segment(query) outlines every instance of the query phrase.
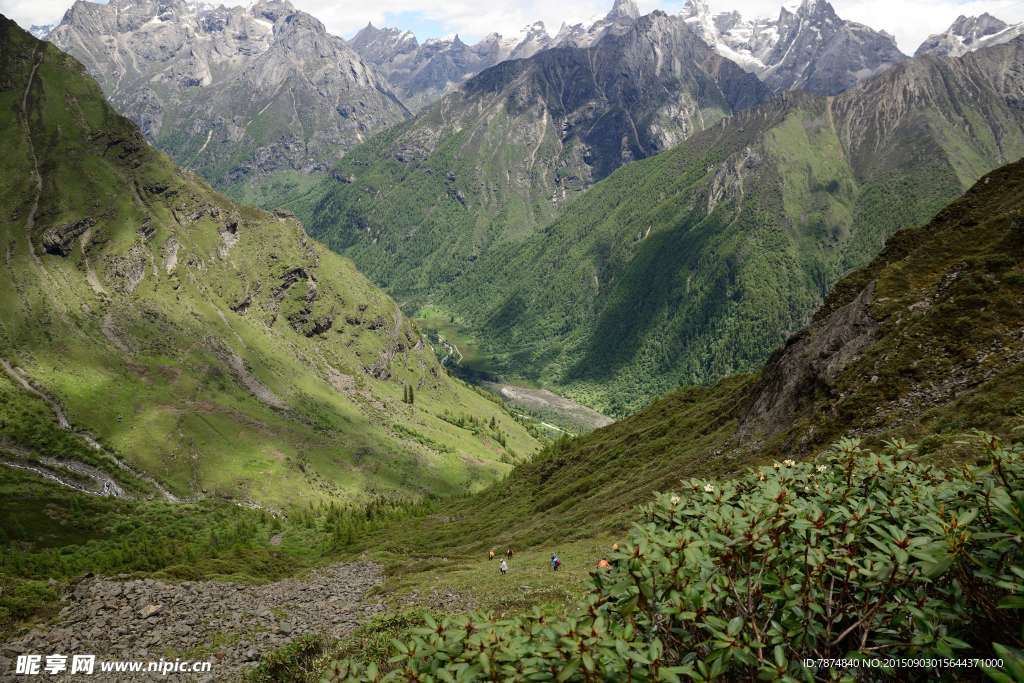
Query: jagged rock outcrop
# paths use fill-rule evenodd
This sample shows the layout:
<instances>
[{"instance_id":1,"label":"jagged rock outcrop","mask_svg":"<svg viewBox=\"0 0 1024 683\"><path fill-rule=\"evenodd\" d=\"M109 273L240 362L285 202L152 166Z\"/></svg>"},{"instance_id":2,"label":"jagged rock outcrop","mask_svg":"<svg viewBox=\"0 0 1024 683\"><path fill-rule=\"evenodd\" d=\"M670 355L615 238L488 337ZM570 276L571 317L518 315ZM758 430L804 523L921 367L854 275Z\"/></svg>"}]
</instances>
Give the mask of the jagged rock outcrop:
<instances>
[{"instance_id":1,"label":"jagged rock outcrop","mask_svg":"<svg viewBox=\"0 0 1024 683\"><path fill-rule=\"evenodd\" d=\"M63 256L69 256L75 240L83 234L97 222L91 217L86 217L71 223L50 228L45 231L42 236L42 246L47 253Z\"/></svg>"},{"instance_id":2,"label":"jagged rock outcrop","mask_svg":"<svg viewBox=\"0 0 1024 683\"><path fill-rule=\"evenodd\" d=\"M347 151L377 130L402 120L409 114L383 78L339 38L330 35L319 21L283 0L263 0L245 7L210 6L194 0L114 0L106 5L78 0L47 39L82 62L100 83L112 104L141 127L146 136L184 165L196 170L222 188L279 171L324 172Z\"/></svg>"},{"instance_id":3,"label":"jagged rock outcrop","mask_svg":"<svg viewBox=\"0 0 1024 683\"><path fill-rule=\"evenodd\" d=\"M1009 42L1024 34L1024 22L1011 25L987 13L970 17L962 15L943 33L929 36L915 52L915 56L930 55L950 57L956 57L972 51Z\"/></svg>"},{"instance_id":4,"label":"jagged rock outcrop","mask_svg":"<svg viewBox=\"0 0 1024 683\"><path fill-rule=\"evenodd\" d=\"M834 95L905 60L892 36L855 22L841 19L827 0L804 0L797 6L783 6L776 20L760 18L747 21L737 12L713 14L706 0L687 0L682 16L703 38L723 55L760 76L774 92L797 89L823 95Z\"/></svg>"}]
</instances>

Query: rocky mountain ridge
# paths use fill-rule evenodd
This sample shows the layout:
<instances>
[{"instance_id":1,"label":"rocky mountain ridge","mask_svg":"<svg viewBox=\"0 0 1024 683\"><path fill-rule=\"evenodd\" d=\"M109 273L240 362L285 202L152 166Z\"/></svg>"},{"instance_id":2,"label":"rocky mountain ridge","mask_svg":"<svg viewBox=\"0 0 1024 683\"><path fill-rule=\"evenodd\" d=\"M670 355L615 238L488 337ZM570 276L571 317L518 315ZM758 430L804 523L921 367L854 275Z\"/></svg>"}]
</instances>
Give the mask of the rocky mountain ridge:
<instances>
[{"instance_id":1,"label":"rocky mountain ridge","mask_svg":"<svg viewBox=\"0 0 1024 683\"><path fill-rule=\"evenodd\" d=\"M430 104L474 75L505 60L527 58L552 45L552 41L542 21L527 26L516 36L506 37L494 32L474 45L465 44L457 35L450 39L432 39L420 44L413 33L394 28L378 28L369 23L348 42L350 46L385 77L408 107L414 111Z\"/></svg>"},{"instance_id":2,"label":"rocky mountain ridge","mask_svg":"<svg viewBox=\"0 0 1024 683\"><path fill-rule=\"evenodd\" d=\"M916 51L915 56L929 54L938 56L957 57L968 52L1009 42L1024 34L1024 22L1011 25L987 13L977 16L959 16L945 32L933 35L926 39Z\"/></svg>"},{"instance_id":3,"label":"rocky mountain ridge","mask_svg":"<svg viewBox=\"0 0 1024 683\"><path fill-rule=\"evenodd\" d=\"M420 44L411 32L395 28L377 28L371 23L357 33L349 42L353 49L382 73L397 91L405 104L415 111L427 106L480 72L507 60L528 58L545 49L562 46L587 48L594 45L606 35L627 31L641 15L634 0L616 0L608 14L584 23L569 25L564 23L553 38L540 20L524 27L517 35L505 37L493 32L474 45L465 44L457 35L449 39L432 39Z\"/></svg>"},{"instance_id":4,"label":"rocky mountain ridge","mask_svg":"<svg viewBox=\"0 0 1024 683\"><path fill-rule=\"evenodd\" d=\"M761 18L746 20L736 11L713 14L706 0L687 0L682 15L689 25L724 56L761 77L774 92L798 89L821 95L835 95L905 60L891 35L854 22L841 19L827 0L803 0L799 4L782 6L776 20Z\"/></svg>"},{"instance_id":5,"label":"rocky mountain ridge","mask_svg":"<svg viewBox=\"0 0 1024 683\"><path fill-rule=\"evenodd\" d=\"M114 0L104 5L78 0L47 37L53 44L80 60L97 80L114 106L138 125L149 140L170 153L179 163L200 173L220 188L229 188L279 172L302 174L324 172L350 148L376 131L405 119L409 114L383 78L339 38L330 35L319 21L283 0L263 0L244 7L214 6L190 0Z\"/></svg>"}]
</instances>

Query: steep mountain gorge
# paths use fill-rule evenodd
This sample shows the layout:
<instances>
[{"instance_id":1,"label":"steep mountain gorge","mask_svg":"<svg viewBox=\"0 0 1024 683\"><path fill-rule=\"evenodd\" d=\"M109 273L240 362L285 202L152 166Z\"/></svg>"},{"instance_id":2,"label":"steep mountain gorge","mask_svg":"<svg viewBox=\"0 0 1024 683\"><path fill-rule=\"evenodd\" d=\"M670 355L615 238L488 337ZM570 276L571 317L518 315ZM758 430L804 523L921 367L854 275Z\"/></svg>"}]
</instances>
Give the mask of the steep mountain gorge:
<instances>
[{"instance_id":1,"label":"steep mountain gorge","mask_svg":"<svg viewBox=\"0 0 1024 683\"><path fill-rule=\"evenodd\" d=\"M136 127L108 107L98 86L76 60L0 17L0 131L6 146L0 165L0 241L4 266L0 274L0 388L4 407L0 427L0 463L111 495L161 494L172 500L221 497L278 508L327 500L355 503L386 497L463 493L491 482L538 445L525 429L493 402L448 377L414 327L387 296L371 285L349 262L310 240L292 215L271 214L234 204L150 146Z\"/></svg>"},{"instance_id":2,"label":"steep mountain gorge","mask_svg":"<svg viewBox=\"0 0 1024 683\"><path fill-rule=\"evenodd\" d=\"M918 444L915 459L950 465L975 454L968 433L976 428L1009 438L1021 428L1024 405L1019 389L1024 383L1024 161L991 172L926 225L895 233L880 256L838 283L808 326L775 353L758 375L736 376L712 386L679 389L634 415L571 442L556 444L483 494L454 504L439 514L388 532L388 541L394 552L482 552L485 543L554 544L622 528L638 503L646 502L654 491L678 490L680 478L732 478L750 464L811 457L845 436L861 438L865 447L880 446L885 439L904 438Z\"/></svg>"},{"instance_id":3,"label":"steep mountain gorge","mask_svg":"<svg viewBox=\"0 0 1024 683\"><path fill-rule=\"evenodd\" d=\"M830 287L848 270L868 262L897 229L920 225L994 166L1024 156L1024 39L952 60L929 57L909 61L833 99L793 92L767 105L735 115L658 156L626 166L565 207L561 217L518 244L497 246L480 259L442 301L457 317L471 322L492 367L507 376L526 375L610 414L626 414L677 385L709 382L757 367L787 336L805 324Z\"/></svg>"},{"instance_id":4,"label":"steep mountain gorge","mask_svg":"<svg viewBox=\"0 0 1024 683\"><path fill-rule=\"evenodd\" d=\"M180 164L201 174L218 188L233 190L238 196L252 197L268 191L280 196L309 184L309 174L327 171L346 151L376 131L405 119L409 114L383 78L339 38L329 34L317 19L296 9L285 0L263 0L245 7L210 6L194 0L117 0L104 4L78 0L47 39L82 62L116 108L138 125L149 140L170 154Z\"/></svg>"},{"instance_id":5,"label":"steep mountain gorge","mask_svg":"<svg viewBox=\"0 0 1024 683\"><path fill-rule=\"evenodd\" d=\"M558 212L574 196L627 162L657 154L731 114L756 105L768 95L759 80L717 54L695 35L681 18L657 12L634 21L625 32L609 31L592 48L560 47L543 51L528 59L507 61L485 71L410 121L384 132L353 151L336 168L329 183L289 206L309 220L311 232L334 248L353 257L367 273L401 297L429 294L472 269L496 244L522 241Z\"/></svg>"}]
</instances>

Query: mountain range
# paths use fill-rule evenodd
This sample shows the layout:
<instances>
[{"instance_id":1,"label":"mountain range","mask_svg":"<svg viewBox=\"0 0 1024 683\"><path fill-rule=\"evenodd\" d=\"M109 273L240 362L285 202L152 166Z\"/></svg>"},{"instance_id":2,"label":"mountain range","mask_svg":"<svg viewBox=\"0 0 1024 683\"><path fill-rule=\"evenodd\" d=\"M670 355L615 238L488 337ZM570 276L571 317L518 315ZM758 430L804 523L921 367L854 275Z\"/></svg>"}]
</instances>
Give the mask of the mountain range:
<instances>
[{"instance_id":1,"label":"mountain range","mask_svg":"<svg viewBox=\"0 0 1024 683\"><path fill-rule=\"evenodd\" d=\"M713 14L705 0L688 0L682 14L689 25L722 55L758 75L775 92L796 89L822 95L836 95L865 79L873 77L906 59L897 46L892 36L855 22L841 19L827 0L804 0L796 7L784 6L776 20L744 20L737 11Z\"/></svg>"},{"instance_id":2,"label":"mountain range","mask_svg":"<svg viewBox=\"0 0 1024 683\"><path fill-rule=\"evenodd\" d=\"M347 155L324 184L291 206L303 217L316 237L354 257L367 273L402 296L429 294L437 285L453 280L497 244L519 242L557 214L570 199L624 164L666 150L733 113L753 107L770 96L763 83L719 55L695 35L680 17L656 12L634 21L625 32L610 32L592 47L556 47L527 59L507 61L481 73L408 122L389 129Z\"/></svg>"},{"instance_id":3,"label":"mountain range","mask_svg":"<svg viewBox=\"0 0 1024 683\"><path fill-rule=\"evenodd\" d=\"M474 45L467 45L456 36L450 39L431 39L420 45L412 33L396 28L379 29L370 24L355 35L349 43L366 61L376 66L395 88L404 102L415 111L428 105L485 69L508 60L529 58L542 50L554 47L591 47L607 34L626 32L641 15L634 0L616 0L608 14L588 22L571 25L564 23L554 37L549 34L543 22L536 22L523 28L517 36L506 37L493 32Z\"/></svg>"},{"instance_id":4,"label":"mountain range","mask_svg":"<svg viewBox=\"0 0 1024 683\"><path fill-rule=\"evenodd\" d=\"M349 149L378 130L408 118L408 112L386 81L341 39L329 34L319 20L296 10L285 0L266 0L244 7L215 7L192 0L115 0L105 5L78 0L48 35L48 41L80 60L94 76L115 108L136 123L147 137L185 167L196 171L220 188L238 188L265 183L270 176L298 181L312 173L325 172Z\"/></svg>"},{"instance_id":5,"label":"mountain range","mask_svg":"<svg viewBox=\"0 0 1024 683\"><path fill-rule=\"evenodd\" d=\"M508 59L525 58L551 46L552 41L543 24L539 22L524 28L519 35L507 39L494 32L474 45L467 45L456 36L452 39L432 39L420 44L411 32L393 28L379 29L370 24L361 30L349 41L349 45L388 80L406 106L415 111L431 103L447 92L463 83L467 78Z\"/></svg>"},{"instance_id":6,"label":"mountain range","mask_svg":"<svg viewBox=\"0 0 1024 683\"><path fill-rule=\"evenodd\" d=\"M1021 39L952 59L929 55L902 62L830 99L795 91L771 100L766 86L696 38L685 18L656 13L638 20L627 33L607 37L590 49L558 48L487 70L412 120L377 137L342 161L331 180L296 206L316 236L352 257L370 276L410 302L440 305L454 321L463 321L499 375L541 381L613 415L625 414L679 383L705 382L754 367L803 324L839 276L873 257L895 230L924 222L991 168L1024 156L1024 118L1021 114ZM670 87L659 86L667 63L685 65ZM690 103L662 97L665 92L699 93ZM562 69L576 62L588 76L568 79ZM598 82L596 97L578 84ZM714 88L689 80L694 75L709 79ZM690 126L678 126L692 111Z\"/></svg>"},{"instance_id":7,"label":"mountain range","mask_svg":"<svg viewBox=\"0 0 1024 683\"><path fill-rule=\"evenodd\" d=\"M214 6L193 0L94 3L78 0L55 27L33 26L34 35L46 38L84 63L116 108L139 125L145 135L173 158L237 198L272 207L304 191L352 147L427 106L482 71L506 61L527 58L553 47L593 48L605 37L626 34L641 16L633 0L617 0L609 13L588 23L563 25L553 37L539 21L508 38L494 32L472 46L457 37L420 42L407 30L367 26L347 42L328 33L319 21L282 0L265 0L243 7ZM682 11L688 26L726 57L763 79L771 91L798 89L831 95L904 59L889 36L839 18L825 0L782 9L777 21L743 22L737 13L712 16L706 5L696 0Z\"/></svg>"},{"instance_id":8,"label":"mountain range","mask_svg":"<svg viewBox=\"0 0 1024 683\"><path fill-rule=\"evenodd\" d=\"M626 166L567 206L558 218L517 245L499 247L477 261L441 300L460 318L469 321L502 375L528 368L541 380L614 415L627 414L677 384L704 383L755 367L790 334L800 328L839 277L871 259L896 230L922 224L991 168L1024 157L1024 80L1024 38L953 60L925 57L909 61L832 99L797 93L731 117L651 159Z\"/></svg>"},{"instance_id":9,"label":"mountain range","mask_svg":"<svg viewBox=\"0 0 1024 683\"><path fill-rule=\"evenodd\" d=\"M183 0L114 0L106 5L77 2L58 27L27 32L0 15L0 433L0 669L28 668L28 652L93 652L101 663L126 657L209 658L214 680L555 677L559 679L808 677L807 656L1005 657L1007 679L1020 668L1024 445L1017 445L1024 418L1024 34L991 16L961 19L906 58L888 35L840 18L825 0L787 5L770 21L716 13L694 0L680 13L640 13L632 0L617 0L609 14L550 34L533 24L518 37L418 42L409 32L368 26L348 43L284 1L265 0L232 9ZM585 434L549 415L574 409Z\"/></svg>"},{"instance_id":10,"label":"mountain range","mask_svg":"<svg viewBox=\"0 0 1024 683\"><path fill-rule=\"evenodd\" d=\"M393 301L369 283L350 263L309 239L294 217L284 212L268 213L232 203L152 147L133 124L113 111L80 63L50 44L37 41L7 19L0 21L0 133L6 143L0 192L4 268L0 277L0 389L18 408L0 418L0 461L89 492L106 480L105 492L163 496L170 500L230 499L282 510L296 501L350 500L460 493L494 480L538 445L525 427L495 403L446 375L433 351ZM75 456L66 442L77 442L85 456Z\"/></svg>"}]
</instances>

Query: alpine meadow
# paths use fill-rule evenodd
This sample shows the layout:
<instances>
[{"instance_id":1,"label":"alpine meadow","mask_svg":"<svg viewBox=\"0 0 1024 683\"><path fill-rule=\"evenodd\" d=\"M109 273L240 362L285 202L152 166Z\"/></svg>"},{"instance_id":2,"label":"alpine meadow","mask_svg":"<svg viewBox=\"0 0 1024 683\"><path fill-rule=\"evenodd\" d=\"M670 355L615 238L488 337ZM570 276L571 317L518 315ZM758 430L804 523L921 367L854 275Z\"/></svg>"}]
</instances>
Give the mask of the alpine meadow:
<instances>
[{"instance_id":1,"label":"alpine meadow","mask_svg":"<svg viewBox=\"0 0 1024 683\"><path fill-rule=\"evenodd\" d=\"M463 3L377 2L331 7L317 0L261 0L236 6L191 0L75 0L71 6L0 1L0 680L199 681L969 681L1024 682L1024 9L1005 4L973 16L939 4L909 24L905 8L810 0L784 4L692 0L599 5L590 1L551 7L525 0L469 11Z\"/></svg>"}]
</instances>

